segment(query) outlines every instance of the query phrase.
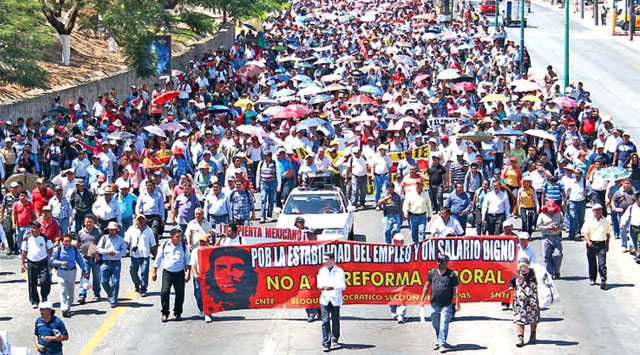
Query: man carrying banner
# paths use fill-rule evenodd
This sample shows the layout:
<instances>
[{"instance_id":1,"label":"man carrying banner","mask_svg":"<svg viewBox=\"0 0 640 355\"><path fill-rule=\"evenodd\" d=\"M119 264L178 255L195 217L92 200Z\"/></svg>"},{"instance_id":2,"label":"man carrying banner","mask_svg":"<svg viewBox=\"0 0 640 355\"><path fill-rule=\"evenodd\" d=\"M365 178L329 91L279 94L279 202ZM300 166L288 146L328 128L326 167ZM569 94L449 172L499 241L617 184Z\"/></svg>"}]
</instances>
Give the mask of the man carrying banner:
<instances>
[{"instance_id":1,"label":"man carrying banner","mask_svg":"<svg viewBox=\"0 0 640 355\"><path fill-rule=\"evenodd\" d=\"M309 229L305 228L304 223L304 218L301 223L296 223L296 227L302 230L306 231L307 241L317 241L317 235L321 233L321 230L315 229ZM320 320L321 314L321 308L305 308L307 316L307 322L313 322L316 318ZM297 217L300 218L302 217ZM307 250L309 249L304 249Z\"/></svg>"},{"instance_id":2,"label":"man carrying banner","mask_svg":"<svg viewBox=\"0 0 640 355\"><path fill-rule=\"evenodd\" d=\"M437 339L432 349L437 350L441 348L445 349L450 346L446 343L448 335L448 330L454 307L452 303L455 303L455 312L460 311L459 292L459 281L458 277L448 266L449 257L443 253L438 256L438 262L437 269L433 269L428 273L426 282L420 299L421 301L420 305L424 306L427 293L431 290L430 302L432 311L431 316L432 325L435 331Z\"/></svg>"},{"instance_id":3,"label":"man carrying banner","mask_svg":"<svg viewBox=\"0 0 640 355\"><path fill-rule=\"evenodd\" d=\"M437 237L460 236L464 235L465 230L461 225L456 218L453 218L451 211L449 207L445 207L440 210L440 218L435 221L431 228L431 237Z\"/></svg>"},{"instance_id":4,"label":"man carrying banner","mask_svg":"<svg viewBox=\"0 0 640 355\"><path fill-rule=\"evenodd\" d=\"M399 324L403 324L406 320L406 313L407 307L406 303L401 305L390 305L391 310L392 318L396 319ZM404 245L405 243L404 235L398 232L394 234L393 239L393 245Z\"/></svg>"},{"instance_id":5,"label":"man carrying banner","mask_svg":"<svg viewBox=\"0 0 640 355\"><path fill-rule=\"evenodd\" d=\"M322 324L322 344L324 352L329 352L331 348L331 343L338 344L340 333L340 306L343 304L342 291L346 289L346 281L343 269L339 267L335 264L335 257L333 253L324 253L324 265L320 270L317 276L317 286L321 293L320 299ZM328 322L331 316L331 323Z\"/></svg>"}]
</instances>

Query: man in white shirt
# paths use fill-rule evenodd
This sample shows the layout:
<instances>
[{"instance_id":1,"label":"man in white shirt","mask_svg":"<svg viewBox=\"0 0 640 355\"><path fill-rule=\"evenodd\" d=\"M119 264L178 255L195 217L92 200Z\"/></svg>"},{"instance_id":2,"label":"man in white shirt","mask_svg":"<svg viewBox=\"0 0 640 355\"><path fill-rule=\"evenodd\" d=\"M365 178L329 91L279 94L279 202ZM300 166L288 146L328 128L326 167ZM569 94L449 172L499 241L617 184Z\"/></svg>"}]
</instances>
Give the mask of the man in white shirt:
<instances>
[{"instance_id":1,"label":"man in white shirt","mask_svg":"<svg viewBox=\"0 0 640 355\"><path fill-rule=\"evenodd\" d=\"M435 221L431 228L431 233L432 237L460 236L464 235L464 230L458 220L454 218L452 218L450 209L447 207L445 207L440 210L440 218Z\"/></svg>"},{"instance_id":2,"label":"man in white shirt","mask_svg":"<svg viewBox=\"0 0 640 355\"><path fill-rule=\"evenodd\" d=\"M21 271L28 274L28 281L29 299L34 310L41 301L46 302L51 289L51 276L49 268L49 262L53 249L53 243L40 233L41 224L37 221L32 221L29 226L29 230L25 234L21 246ZM40 287L40 296L38 293L38 284ZM29 261L25 267L25 260Z\"/></svg>"},{"instance_id":3,"label":"man in white shirt","mask_svg":"<svg viewBox=\"0 0 640 355\"><path fill-rule=\"evenodd\" d=\"M606 254L609 250L609 241L613 231L610 222L602 215L603 206L597 203L592 206L593 214L593 218L588 219L583 226L582 231L587 247L587 255L589 274L590 285L594 286L596 283L597 272L600 274L601 281L600 288L606 290L607 273L606 260Z\"/></svg>"},{"instance_id":4,"label":"man in white shirt","mask_svg":"<svg viewBox=\"0 0 640 355\"><path fill-rule=\"evenodd\" d=\"M489 235L498 235L502 233L502 224L506 219L510 212L510 203L508 194L504 191L500 182L496 180L493 183L493 190L486 195L483 202L482 211L482 222L484 226L485 224Z\"/></svg>"},{"instance_id":5,"label":"man in white shirt","mask_svg":"<svg viewBox=\"0 0 640 355\"><path fill-rule=\"evenodd\" d=\"M212 227L210 223L204 219L204 210L199 207L195 209L195 218L188 223L184 233L185 237L185 241L191 251L195 249L199 244L199 236L202 234L207 234L211 231Z\"/></svg>"},{"instance_id":6,"label":"man in white shirt","mask_svg":"<svg viewBox=\"0 0 640 355\"><path fill-rule=\"evenodd\" d=\"M354 153L348 162L347 169L345 176L345 185L347 185L351 179L352 193L352 202L355 207L364 207L367 190L367 170L366 161L363 156L360 148L355 148Z\"/></svg>"},{"instance_id":7,"label":"man in white shirt","mask_svg":"<svg viewBox=\"0 0 640 355\"><path fill-rule=\"evenodd\" d=\"M317 277L317 287L321 292L320 301L321 307L322 329L322 337L323 351L328 352L331 348L331 343L338 344L340 333L340 306L343 304L342 291L346 289L346 281L344 271L335 264L335 257L333 253L325 253L323 260L324 265L319 271ZM331 324L328 322L331 316Z\"/></svg>"},{"instance_id":8,"label":"man in white shirt","mask_svg":"<svg viewBox=\"0 0 640 355\"><path fill-rule=\"evenodd\" d=\"M623 214L620 221L620 226L624 226L629 225L630 231L629 231L631 238L637 242L640 242L640 191L635 194L636 202L630 205ZM636 248L636 252L635 259L636 263L640 264L640 248Z\"/></svg>"},{"instance_id":9,"label":"man in white shirt","mask_svg":"<svg viewBox=\"0 0 640 355\"><path fill-rule=\"evenodd\" d=\"M124 239L129 248L131 260L130 270L130 274L136 290L142 297L146 297L147 293L150 258L150 254L155 254L156 242L153 232L146 224L146 217L140 213L136 218L134 224L125 232Z\"/></svg>"},{"instance_id":10,"label":"man in white shirt","mask_svg":"<svg viewBox=\"0 0 640 355\"><path fill-rule=\"evenodd\" d=\"M386 190L389 183L389 175L390 169L393 164L390 157L386 154L388 147L386 144L381 144L378 149L378 152L374 154L371 160L371 165L374 175L374 194L375 198L376 210L380 210L378 203L380 198L381 190Z\"/></svg>"}]
</instances>

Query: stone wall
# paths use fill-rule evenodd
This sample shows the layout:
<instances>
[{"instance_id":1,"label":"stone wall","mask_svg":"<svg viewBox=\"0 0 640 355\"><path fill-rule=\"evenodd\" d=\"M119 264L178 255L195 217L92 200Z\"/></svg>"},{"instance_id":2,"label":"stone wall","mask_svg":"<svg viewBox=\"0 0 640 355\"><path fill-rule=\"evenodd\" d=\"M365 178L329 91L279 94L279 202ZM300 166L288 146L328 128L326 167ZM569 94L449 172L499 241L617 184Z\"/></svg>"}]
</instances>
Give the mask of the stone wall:
<instances>
[{"instance_id":1,"label":"stone wall","mask_svg":"<svg viewBox=\"0 0 640 355\"><path fill-rule=\"evenodd\" d=\"M119 97L123 98L129 90L129 86L144 81L151 87L159 79L152 77L141 79L133 71L125 71L106 78L102 78L72 87L58 90L52 90L44 94L40 95L17 102L7 103L0 103L0 120L9 120L15 122L18 117L28 118L29 117L40 118L43 111L48 110L51 106L56 96L60 96L62 104L71 101L76 102L78 97L83 97L87 103L92 103L98 95L107 92L112 88L116 88ZM214 37L192 45L192 49L181 55L172 57L172 68L183 68L194 55L199 58L207 49L215 49L222 45L229 49L235 38L235 29L232 25L221 29Z\"/></svg>"}]
</instances>

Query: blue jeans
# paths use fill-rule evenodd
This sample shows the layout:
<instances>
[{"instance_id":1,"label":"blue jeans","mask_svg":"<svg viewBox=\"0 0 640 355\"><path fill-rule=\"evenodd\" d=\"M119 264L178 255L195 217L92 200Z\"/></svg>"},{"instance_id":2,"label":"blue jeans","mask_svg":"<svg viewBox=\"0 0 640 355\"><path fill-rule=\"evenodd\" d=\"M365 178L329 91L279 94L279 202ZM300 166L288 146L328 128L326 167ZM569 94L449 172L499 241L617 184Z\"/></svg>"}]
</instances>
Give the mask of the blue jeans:
<instances>
[{"instance_id":1,"label":"blue jeans","mask_svg":"<svg viewBox=\"0 0 640 355\"><path fill-rule=\"evenodd\" d=\"M632 249L636 249L636 242L635 238L631 235L631 230L630 223L631 222L627 221L626 225L620 226L620 228L622 247L625 249L631 250Z\"/></svg>"},{"instance_id":2,"label":"blue jeans","mask_svg":"<svg viewBox=\"0 0 640 355\"><path fill-rule=\"evenodd\" d=\"M260 182L261 198L261 218L272 218L275 201L277 185L277 181L271 182Z\"/></svg>"},{"instance_id":3,"label":"blue jeans","mask_svg":"<svg viewBox=\"0 0 640 355\"><path fill-rule=\"evenodd\" d=\"M393 235L400 232L401 227L402 223L401 214L390 214L383 217L382 222L385 243L391 244Z\"/></svg>"},{"instance_id":4,"label":"blue jeans","mask_svg":"<svg viewBox=\"0 0 640 355\"><path fill-rule=\"evenodd\" d=\"M145 293L147 292L149 273L150 257L142 257L138 258L134 257L131 257L130 274L133 282L136 288L140 288L140 293ZM141 278L138 272L141 268Z\"/></svg>"},{"instance_id":5,"label":"blue jeans","mask_svg":"<svg viewBox=\"0 0 640 355\"><path fill-rule=\"evenodd\" d=\"M376 207L380 198L381 192L382 191L386 191L389 181L389 176L388 174L386 175L374 175L374 191L375 201Z\"/></svg>"},{"instance_id":6,"label":"blue jeans","mask_svg":"<svg viewBox=\"0 0 640 355\"><path fill-rule=\"evenodd\" d=\"M560 268L562 263L563 253L562 241L561 234L557 236L543 236L543 251L546 269L549 274L553 275L560 272Z\"/></svg>"},{"instance_id":7,"label":"blue jeans","mask_svg":"<svg viewBox=\"0 0 640 355\"><path fill-rule=\"evenodd\" d=\"M407 306L405 305L390 305L390 308L392 313L395 317L400 316L402 316L402 318L406 318L406 314Z\"/></svg>"},{"instance_id":8,"label":"blue jeans","mask_svg":"<svg viewBox=\"0 0 640 355\"><path fill-rule=\"evenodd\" d=\"M202 296L200 280L197 280L194 276L193 280L194 288L194 295L196 300L197 306L200 312L203 312L203 307Z\"/></svg>"},{"instance_id":9,"label":"blue jeans","mask_svg":"<svg viewBox=\"0 0 640 355\"><path fill-rule=\"evenodd\" d=\"M330 347L332 340L338 341L340 336L340 306L334 306L330 301L328 305L321 305L322 334L322 345L325 347Z\"/></svg>"},{"instance_id":10,"label":"blue jeans","mask_svg":"<svg viewBox=\"0 0 640 355\"><path fill-rule=\"evenodd\" d=\"M365 204L365 200L367 192L367 175L361 177L353 175L352 176L351 182L352 186L352 204L355 206L362 206Z\"/></svg>"},{"instance_id":11,"label":"blue jeans","mask_svg":"<svg viewBox=\"0 0 640 355\"><path fill-rule=\"evenodd\" d=\"M466 234L466 226L468 217L468 213L467 215L452 215L460 224L464 233Z\"/></svg>"},{"instance_id":12,"label":"blue jeans","mask_svg":"<svg viewBox=\"0 0 640 355\"><path fill-rule=\"evenodd\" d=\"M119 231L118 230L118 235L124 238L124 234L133 224L133 216L128 216L130 217L123 217L122 220L122 225Z\"/></svg>"},{"instance_id":13,"label":"blue jeans","mask_svg":"<svg viewBox=\"0 0 640 355\"><path fill-rule=\"evenodd\" d=\"M228 224L228 219L229 221L228 215L219 216L211 215L209 217L209 221L211 224L216 223Z\"/></svg>"},{"instance_id":14,"label":"blue jeans","mask_svg":"<svg viewBox=\"0 0 640 355\"><path fill-rule=\"evenodd\" d=\"M421 240L424 239L426 228L427 223L426 214L419 215L409 214L409 224L411 231L411 236L414 243L416 243Z\"/></svg>"},{"instance_id":15,"label":"blue jeans","mask_svg":"<svg viewBox=\"0 0 640 355\"><path fill-rule=\"evenodd\" d=\"M448 330L450 321L452 317L453 305L449 305L444 307L437 306L435 305L431 305L432 310L431 317L431 321L437 337L437 343L441 346L445 344L448 336Z\"/></svg>"},{"instance_id":16,"label":"blue jeans","mask_svg":"<svg viewBox=\"0 0 640 355\"><path fill-rule=\"evenodd\" d=\"M18 226L17 229L16 238L16 242L18 246L18 250L19 249L21 248L21 244L25 233L29 228L29 226L23 226L25 227Z\"/></svg>"},{"instance_id":17,"label":"blue jeans","mask_svg":"<svg viewBox=\"0 0 640 355\"><path fill-rule=\"evenodd\" d=\"M84 261L87 266L87 278L88 280L93 272L92 291L97 299L100 295L101 286L100 279L100 266L96 263L94 258L83 257ZM83 288L81 283L79 290L79 296L82 298L86 298L87 294L87 289Z\"/></svg>"},{"instance_id":18,"label":"blue jeans","mask_svg":"<svg viewBox=\"0 0 640 355\"><path fill-rule=\"evenodd\" d=\"M57 223L58 221L60 231L62 236L68 234L69 230L69 220L68 218L65 218L61 219L56 219Z\"/></svg>"},{"instance_id":19,"label":"blue jeans","mask_svg":"<svg viewBox=\"0 0 640 355\"><path fill-rule=\"evenodd\" d=\"M109 303L113 304L117 303L120 282L121 260L113 261L104 260L103 264L100 267L100 275L102 287L105 291L109 300Z\"/></svg>"},{"instance_id":20,"label":"blue jeans","mask_svg":"<svg viewBox=\"0 0 640 355\"><path fill-rule=\"evenodd\" d=\"M581 229L584 222L586 206L586 200L578 201L574 201L568 200L569 232L569 237L572 238L579 234L580 234Z\"/></svg>"},{"instance_id":21,"label":"blue jeans","mask_svg":"<svg viewBox=\"0 0 640 355\"><path fill-rule=\"evenodd\" d=\"M614 234L616 238L620 237L620 229L619 222L621 215L620 213L616 212L611 212L611 215L612 227L614 231ZM623 246L627 243L623 242Z\"/></svg>"}]
</instances>

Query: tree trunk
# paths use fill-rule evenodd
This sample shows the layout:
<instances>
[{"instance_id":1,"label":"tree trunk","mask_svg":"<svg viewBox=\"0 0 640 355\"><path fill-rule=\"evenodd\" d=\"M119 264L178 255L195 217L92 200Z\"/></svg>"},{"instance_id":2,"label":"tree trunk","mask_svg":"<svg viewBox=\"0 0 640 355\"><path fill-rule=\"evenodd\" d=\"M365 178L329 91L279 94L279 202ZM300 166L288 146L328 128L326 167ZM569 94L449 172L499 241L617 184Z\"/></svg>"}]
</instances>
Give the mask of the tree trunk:
<instances>
[{"instance_id":1,"label":"tree trunk","mask_svg":"<svg viewBox=\"0 0 640 355\"><path fill-rule=\"evenodd\" d=\"M70 56L71 42L71 38L69 34L60 34L59 37L60 42L62 46L62 62L64 66L69 66L70 64Z\"/></svg>"},{"instance_id":2,"label":"tree trunk","mask_svg":"<svg viewBox=\"0 0 640 355\"><path fill-rule=\"evenodd\" d=\"M226 6L222 8L223 17L222 21L225 25L227 22L227 11Z\"/></svg>"}]
</instances>

